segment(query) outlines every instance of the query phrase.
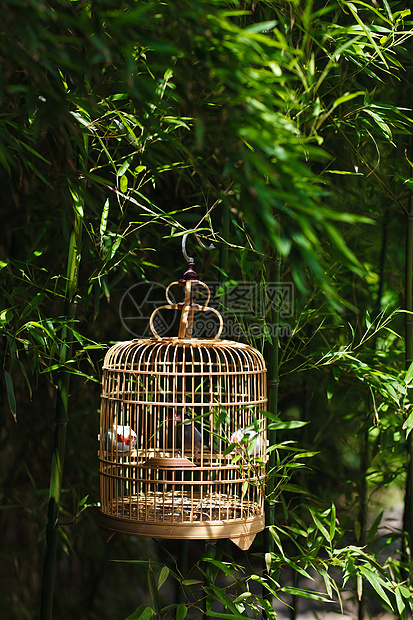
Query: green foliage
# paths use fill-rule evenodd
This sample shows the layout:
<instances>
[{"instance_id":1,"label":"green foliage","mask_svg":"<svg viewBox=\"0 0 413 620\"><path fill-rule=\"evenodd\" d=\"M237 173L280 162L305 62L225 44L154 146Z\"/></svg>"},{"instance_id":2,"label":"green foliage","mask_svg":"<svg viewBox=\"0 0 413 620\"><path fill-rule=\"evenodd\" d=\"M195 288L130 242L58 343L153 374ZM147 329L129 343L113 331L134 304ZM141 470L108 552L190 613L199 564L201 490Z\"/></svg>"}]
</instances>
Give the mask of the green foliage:
<instances>
[{"instance_id":1,"label":"green foliage","mask_svg":"<svg viewBox=\"0 0 413 620\"><path fill-rule=\"evenodd\" d=\"M42 0L0 0L0 176L2 183L3 234L0 245L1 297L0 325L3 348L2 433L0 443L3 459L2 529L12 540L3 550L6 563L15 547L20 584L31 583L17 601L10 595L5 602L5 614L33 618L40 579L25 580L40 552L33 541L44 536L52 417L57 394L70 409L66 461L71 493L64 482L59 509L60 574L81 574L92 593L105 581L105 559L91 515L97 492L95 445L101 360L106 343L123 338L117 314L120 298L133 283L147 281L170 282L173 269L181 271L180 240L185 231L194 230L220 248L230 248L229 260L217 269L213 257L202 255L201 272L224 281L221 294L238 279L267 283L273 256L283 256L283 279L296 284L296 305L288 322L293 336L280 338L280 416L269 421L278 438L268 453L275 456L273 504L278 516L270 531L277 552L265 552L266 571L252 569L240 576L240 563L211 557L207 571L201 559L187 575L152 561L140 575L149 603L140 605L129 617L145 619L172 612L181 619L200 612L200 599L207 597L210 617L276 616L268 597L288 604L300 596L325 603L350 586L362 601L374 591L383 606L404 617L411 606L411 588L399 558L377 556L401 538L384 535L377 515L369 531L362 513L381 492L405 478L405 438L410 438L413 425L410 397L413 368L404 369L398 294L404 287L399 277L405 259L400 245L411 187L411 95L409 89L412 25L410 11L399 3L348 1L289 3L212 0L166 2L46 2ZM112 588L68 600L62 587L55 603L59 617L103 615L125 617L142 597L128 582L131 595L125 600ZM276 337L271 332L271 315L260 311L251 320L263 327L256 345L267 354ZM195 596L168 604L166 590L172 579ZM17 509L26 536L18 537L12 517ZM377 244L379 227L383 232L382 254L392 269L387 269ZM129 560L143 552L139 543L132 541ZM300 579L316 579L314 590L300 585ZM84 559L81 572L73 550ZM117 552L128 556L129 548L119 546ZM337 582L336 568L342 573L344 584ZM294 585L283 576L295 574ZM221 573L231 585L222 587ZM348 540L353 529L357 545ZM122 588L124 573L116 576Z\"/></svg>"},{"instance_id":2,"label":"green foliage","mask_svg":"<svg viewBox=\"0 0 413 620\"><path fill-rule=\"evenodd\" d=\"M294 28L290 30L280 9L261 7L253 15L252 24L248 25L248 11L229 10L225 2L205 2L191 3L148 3L138 8L126 4L119 9L96 4L92 12L85 11L80 3L72 3L56 22L53 12L33 2L31 19L20 21L21 5L3 3L13 33L21 23L22 35L39 42L36 62L29 61L5 39L3 45L12 51L10 65L17 79L24 65L28 81L17 91L10 85L3 94L5 108L18 111L22 117L13 125L4 124L4 143L16 142L19 147L3 157L9 169L25 167L34 172L38 185L55 186L48 177L56 172L55 159L42 157L45 170L36 167L27 143L38 140L38 125L47 117L52 140L66 143L72 168L60 171L73 177L78 153L83 151L82 135L88 134L87 198L95 217L101 216L99 225L87 221L86 226L93 236L107 231L104 263L119 265L117 240L129 232L128 226L116 227L114 239L107 228L111 202L118 202L125 222L125 211L131 202L158 221L180 226L141 192L149 182L159 183L162 176L179 173L195 189L220 194L230 181L234 188L224 202L233 208L239 221L245 216L258 248L263 249L263 240L269 241L285 256L290 256L296 283L303 287L306 277L299 265L302 256L332 297L334 292L323 272L324 247L321 234L339 259L354 269L361 269L353 253L346 247L334 224L343 221L349 224L368 220L327 207L326 190L319 163L325 159L323 132L354 130L355 118L359 139L365 135L374 142L377 128L386 139L393 129L407 129L409 119L394 106L385 109L367 100L361 107L356 100L367 91L343 91L352 86L360 72L360 54L365 65L387 73L401 67L393 52L409 35L400 16L391 21L383 10L381 26L360 25L359 12L378 14L362 5L358 11L351 2L346 11L333 3L321 11L294 7ZM359 59L351 74L343 77L338 64L353 61ZM349 10L357 23L339 24ZM263 20L270 10L275 20ZM69 44L74 58L67 62ZM34 86L42 83L41 94ZM58 113L58 127L52 124ZM48 34L57 28L54 39Z\"/></svg>"}]
</instances>

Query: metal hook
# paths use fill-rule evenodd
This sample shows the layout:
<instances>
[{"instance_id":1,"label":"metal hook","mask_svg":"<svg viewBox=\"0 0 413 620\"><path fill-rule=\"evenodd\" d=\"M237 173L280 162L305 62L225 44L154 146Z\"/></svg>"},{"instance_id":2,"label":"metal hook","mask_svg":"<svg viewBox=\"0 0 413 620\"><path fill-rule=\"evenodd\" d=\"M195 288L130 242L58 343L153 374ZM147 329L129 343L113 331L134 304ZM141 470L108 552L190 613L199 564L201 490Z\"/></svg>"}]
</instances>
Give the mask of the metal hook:
<instances>
[{"instance_id":1,"label":"metal hook","mask_svg":"<svg viewBox=\"0 0 413 620\"><path fill-rule=\"evenodd\" d=\"M187 233L183 235L182 240L182 253L187 263L194 263L195 261L194 259L188 256L186 249L186 242L187 238L191 233ZM197 240L199 245L204 249L207 250L211 250L215 249L215 246L211 242L210 246L206 246L195 232L191 234L194 234Z\"/></svg>"}]
</instances>

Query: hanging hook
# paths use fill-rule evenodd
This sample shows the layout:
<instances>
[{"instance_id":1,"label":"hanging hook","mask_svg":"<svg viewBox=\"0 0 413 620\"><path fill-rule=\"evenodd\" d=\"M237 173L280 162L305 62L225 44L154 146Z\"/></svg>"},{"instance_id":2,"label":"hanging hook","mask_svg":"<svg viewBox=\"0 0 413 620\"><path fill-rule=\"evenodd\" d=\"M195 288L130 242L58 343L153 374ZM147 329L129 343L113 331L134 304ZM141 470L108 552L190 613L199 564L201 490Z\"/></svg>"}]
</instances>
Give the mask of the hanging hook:
<instances>
[{"instance_id":1,"label":"hanging hook","mask_svg":"<svg viewBox=\"0 0 413 620\"><path fill-rule=\"evenodd\" d=\"M195 261L193 258L189 257L189 256L186 250L186 244L187 238L191 233L187 233L183 235L182 240L182 252L183 256L188 264L190 263L194 263ZM206 246L195 232L191 234L194 234L197 240L199 245L204 249L207 250L211 250L215 249L215 247L212 242L209 246Z\"/></svg>"}]
</instances>

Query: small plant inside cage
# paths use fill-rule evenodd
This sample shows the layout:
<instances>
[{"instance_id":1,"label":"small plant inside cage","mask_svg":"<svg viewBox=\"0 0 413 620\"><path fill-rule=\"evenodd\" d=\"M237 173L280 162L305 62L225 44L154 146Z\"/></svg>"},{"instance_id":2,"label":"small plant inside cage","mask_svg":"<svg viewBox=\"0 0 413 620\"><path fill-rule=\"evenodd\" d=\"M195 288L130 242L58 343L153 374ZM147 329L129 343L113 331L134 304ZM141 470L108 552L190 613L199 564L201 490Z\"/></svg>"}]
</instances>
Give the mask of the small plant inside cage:
<instances>
[{"instance_id":1,"label":"small plant inside cage","mask_svg":"<svg viewBox=\"0 0 413 620\"><path fill-rule=\"evenodd\" d=\"M256 534L264 528L264 484L266 453L266 419L262 412L266 404L266 369L262 355L249 345L219 338L224 323L216 309L208 306L209 292L203 306L193 302L193 286L198 285L207 288L190 268L190 276L168 286L167 293L168 304L155 310L149 321L154 338L134 340L113 345L104 360L100 423L100 481L101 497L100 522L104 539L108 540L117 532L151 537L201 539L229 538L244 549L249 547ZM193 315L195 311L215 313L220 321L215 338L192 338ZM157 311L171 309L181 311L178 337L161 337L155 329ZM169 288L177 283L184 287L185 299L181 304L170 303Z\"/></svg>"}]
</instances>

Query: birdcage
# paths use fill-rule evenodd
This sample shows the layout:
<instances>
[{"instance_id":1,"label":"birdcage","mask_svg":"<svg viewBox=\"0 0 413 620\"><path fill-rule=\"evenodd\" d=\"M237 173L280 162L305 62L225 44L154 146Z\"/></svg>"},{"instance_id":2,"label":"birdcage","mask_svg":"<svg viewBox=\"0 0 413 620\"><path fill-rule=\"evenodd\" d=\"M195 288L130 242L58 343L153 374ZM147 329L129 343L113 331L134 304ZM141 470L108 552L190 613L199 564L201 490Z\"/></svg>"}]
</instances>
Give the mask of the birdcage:
<instances>
[{"instance_id":1,"label":"birdcage","mask_svg":"<svg viewBox=\"0 0 413 620\"><path fill-rule=\"evenodd\" d=\"M100 422L100 486L101 494L100 521L103 539L109 540L115 532L168 539L211 539L228 538L243 549L248 549L256 535L265 526L263 494L266 454L266 419L263 413L266 403L266 369L263 357L257 350L247 344L219 339L224 324L217 310L209 306L210 293L208 287L199 281L191 265L181 281L170 284L166 291L167 305L157 308L150 318L150 327L154 338L133 340L114 345L107 353L104 362ZM192 338L193 315L197 312L213 312L217 318L217 335L213 338ZM155 328L156 316L160 310L178 310L180 314L178 337L160 337ZM185 301L175 304L170 298L170 287L178 284L185 288ZM205 290L208 296L203 304L194 303L194 286Z\"/></svg>"}]
</instances>

